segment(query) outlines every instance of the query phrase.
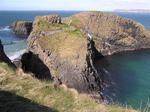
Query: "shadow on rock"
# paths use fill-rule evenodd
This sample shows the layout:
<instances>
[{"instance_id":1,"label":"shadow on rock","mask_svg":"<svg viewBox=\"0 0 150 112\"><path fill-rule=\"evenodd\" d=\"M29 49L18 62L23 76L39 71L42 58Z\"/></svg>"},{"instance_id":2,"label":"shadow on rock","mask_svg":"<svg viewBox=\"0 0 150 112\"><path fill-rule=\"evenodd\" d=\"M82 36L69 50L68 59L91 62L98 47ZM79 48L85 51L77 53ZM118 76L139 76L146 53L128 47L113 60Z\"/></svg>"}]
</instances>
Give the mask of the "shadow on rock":
<instances>
[{"instance_id":1,"label":"shadow on rock","mask_svg":"<svg viewBox=\"0 0 150 112\"><path fill-rule=\"evenodd\" d=\"M19 96L7 91L2 91L1 89L0 94L0 112L58 112L57 110L53 109L50 108L39 104L35 103L29 99Z\"/></svg>"},{"instance_id":2,"label":"shadow on rock","mask_svg":"<svg viewBox=\"0 0 150 112\"><path fill-rule=\"evenodd\" d=\"M0 62L4 62L8 64L8 65L14 69L16 68L16 67L7 56L4 51L4 48L0 39Z\"/></svg>"},{"instance_id":3,"label":"shadow on rock","mask_svg":"<svg viewBox=\"0 0 150 112\"><path fill-rule=\"evenodd\" d=\"M34 73L35 77L39 79L44 79L49 80L47 79L52 79L49 68L44 64L38 56L39 55L36 55L29 51L28 53L23 54L22 59L21 57L22 68L24 71L25 72L29 72Z\"/></svg>"},{"instance_id":4,"label":"shadow on rock","mask_svg":"<svg viewBox=\"0 0 150 112\"><path fill-rule=\"evenodd\" d=\"M108 79L106 75L108 75L104 72L106 72L106 70L110 64L109 63L105 56L104 56L95 48L95 44L94 41L91 41L91 45L93 46L91 46L93 50L94 56L93 54L94 58L93 56L94 62L93 60L94 64L93 62L95 68L100 76L101 76L103 83L105 80ZM106 77L106 79L104 78Z\"/></svg>"},{"instance_id":5,"label":"shadow on rock","mask_svg":"<svg viewBox=\"0 0 150 112\"><path fill-rule=\"evenodd\" d=\"M94 62L95 66L100 65L100 67L105 68L107 68L109 66L109 62L108 61L105 57L106 56L104 56L95 48L95 44L94 41L91 41L93 46L94 56Z\"/></svg>"}]
</instances>

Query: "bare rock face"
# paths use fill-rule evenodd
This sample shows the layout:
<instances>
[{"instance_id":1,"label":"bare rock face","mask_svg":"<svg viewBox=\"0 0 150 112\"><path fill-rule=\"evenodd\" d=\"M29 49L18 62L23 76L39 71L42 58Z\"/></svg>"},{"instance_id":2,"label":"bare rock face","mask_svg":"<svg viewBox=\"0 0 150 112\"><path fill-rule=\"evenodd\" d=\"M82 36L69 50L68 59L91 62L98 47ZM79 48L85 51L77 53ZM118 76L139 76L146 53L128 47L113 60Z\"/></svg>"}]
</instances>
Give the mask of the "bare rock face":
<instances>
[{"instance_id":1,"label":"bare rock face","mask_svg":"<svg viewBox=\"0 0 150 112\"><path fill-rule=\"evenodd\" d=\"M3 46L1 40L0 41L0 62L4 62L8 64L10 66L14 68L17 68L15 66L11 61L6 55L4 51Z\"/></svg>"},{"instance_id":2,"label":"bare rock face","mask_svg":"<svg viewBox=\"0 0 150 112\"><path fill-rule=\"evenodd\" d=\"M32 22L28 21L17 21L15 22L10 26L14 33L18 35L24 35L28 36L30 33L32 29Z\"/></svg>"},{"instance_id":3,"label":"bare rock face","mask_svg":"<svg viewBox=\"0 0 150 112\"><path fill-rule=\"evenodd\" d=\"M61 17L58 15L50 15L46 16L43 16L42 19L49 22L49 23L54 24L56 23L61 24Z\"/></svg>"},{"instance_id":4,"label":"bare rock face","mask_svg":"<svg viewBox=\"0 0 150 112\"><path fill-rule=\"evenodd\" d=\"M103 54L104 55L110 55L114 53L120 52L122 51L135 50L143 48L150 48L150 32L146 29L145 29L143 25L130 19L126 19L122 17L114 15L110 14L112 13L96 12L81 12L71 17L66 21L68 24L76 26L76 27L81 29L86 32L87 32L93 36L93 39L96 45L97 50Z\"/></svg>"}]
</instances>

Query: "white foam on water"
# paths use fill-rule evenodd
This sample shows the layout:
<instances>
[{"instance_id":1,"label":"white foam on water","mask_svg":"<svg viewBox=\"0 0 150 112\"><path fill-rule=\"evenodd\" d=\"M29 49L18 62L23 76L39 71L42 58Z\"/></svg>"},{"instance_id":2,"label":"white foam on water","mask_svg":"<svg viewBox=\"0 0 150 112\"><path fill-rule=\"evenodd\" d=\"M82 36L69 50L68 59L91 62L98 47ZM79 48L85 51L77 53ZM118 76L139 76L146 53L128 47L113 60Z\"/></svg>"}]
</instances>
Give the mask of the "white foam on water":
<instances>
[{"instance_id":1,"label":"white foam on water","mask_svg":"<svg viewBox=\"0 0 150 112\"><path fill-rule=\"evenodd\" d=\"M12 30L8 27L10 26L4 26L6 27L2 27L1 26L0 31L8 31Z\"/></svg>"},{"instance_id":2,"label":"white foam on water","mask_svg":"<svg viewBox=\"0 0 150 112\"><path fill-rule=\"evenodd\" d=\"M11 60L15 60L15 59L20 57L20 56L26 52L26 49L25 49L18 51L14 52L14 54L10 56L8 54L9 59Z\"/></svg>"}]
</instances>

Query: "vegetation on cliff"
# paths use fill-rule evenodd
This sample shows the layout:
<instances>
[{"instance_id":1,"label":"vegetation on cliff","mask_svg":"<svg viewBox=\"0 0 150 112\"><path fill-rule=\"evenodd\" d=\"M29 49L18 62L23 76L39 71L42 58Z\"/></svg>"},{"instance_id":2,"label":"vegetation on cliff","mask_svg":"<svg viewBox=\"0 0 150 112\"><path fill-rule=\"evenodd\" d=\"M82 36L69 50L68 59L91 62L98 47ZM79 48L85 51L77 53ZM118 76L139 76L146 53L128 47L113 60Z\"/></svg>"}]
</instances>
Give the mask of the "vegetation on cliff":
<instances>
[{"instance_id":1,"label":"vegetation on cliff","mask_svg":"<svg viewBox=\"0 0 150 112\"><path fill-rule=\"evenodd\" d=\"M0 106L0 111L3 112L9 111L10 112L43 112L137 112L133 110L121 107L117 105L109 105L99 104L95 102L95 101L84 94L78 94L76 90L72 89L69 89L65 86L63 86L55 88L52 83L53 82L44 81L40 81L30 76L32 75L23 73L21 69L19 69L15 71L9 67L4 63L0 63L0 102L1 108Z\"/></svg>"}]
</instances>

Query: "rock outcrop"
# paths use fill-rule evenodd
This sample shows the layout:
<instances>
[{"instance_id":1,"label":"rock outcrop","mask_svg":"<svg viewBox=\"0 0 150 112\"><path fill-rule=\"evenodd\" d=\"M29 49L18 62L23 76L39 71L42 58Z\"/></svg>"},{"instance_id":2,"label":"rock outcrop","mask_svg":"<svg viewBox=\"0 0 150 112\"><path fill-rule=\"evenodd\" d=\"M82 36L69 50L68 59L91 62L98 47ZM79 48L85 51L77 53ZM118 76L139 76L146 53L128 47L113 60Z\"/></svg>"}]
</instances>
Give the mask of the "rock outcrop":
<instances>
[{"instance_id":1,"label":"rock outcrop","mask_svg":"<svg viewBox=\"0 0 150 112\"><path fill-rule=\"evenodd\" d=\"M5 62L6 63L10 66L14 68L17 68L15 66L11 61L6 55L4 51L4 50L1 40L0 41L0 62Z\"/></svg>"},{"instance_id":2,"label":"rock outcrop","mask_svg":"<svg viewBox=\"0 0 150 112\"><path fill-rule=\"evenodd\" d=\"M102 85L101 75L103 74L96 72L94 60L101 54L95 54L97 53L94 48L94 42L91 40L87 38L87 34L81 31L73 26L69 26L63 23L57 21L58 19L56 18L57 20L52 20L56 22L49 22L49 19L41 19L44 17L36 17L35 22L34 20L33 30L28 39L28 46L29 50L38 56L50 70L51 74L54 78L54 82L66 84L68 87L77 89L79 92L83 93L87 93L91 95L98 96L99 96L100 99L100 95L99 94L102 89L101 85ZM53 15L52 17L55 18ZM46 18L45 15L44 18Z\"/></svg>"},{"instance_id":3,"label":"rock outcrop","mask_svg":"<svg viewBox=\"0 0 150 112\"><path fill-rule=\"evenodd\" d=\"M130 19L126 19L122 17L114 15L110 13L100 12L96 12L92 11L94 12L82 12L71 17L70 17L65 21L66 23L77 27L92 35L94 41L96 46L96 49L104 55L110 55L119 52L124 51L135 50L143 48L150 48L150 32L146 29L145 29L143 25Z\"/></svg>"},{"instance_id":4,"label":"rock outcrop","mask_svg":"<svg viewBox=\"0 0 150 112\"><path fill-rule=\"evenodd\" d=\"M144 48L150 48L150 35L149 31L145 29L142 25L131 20L127 19L107 13L97 12L83 12L78 14L77 14L70 17L61 19L60 16L55 15L51 16L36 17L33 25L33 29L28 39L28 49L33 53L38 56L39 59L43 61L43 62L50 70L51 74L54 78L55 82L62 83L66 84L69 87L77 89L80 92L87 93L93 96L97 96L102 98L103 81L104 73L103 69L103 65L96 66L99 61L103 58L103 55L108 55L122 51L130 50L134 50Z\"/></svg>"},{"instance_id":5,"label":"rock outcrop","mask_svg":"<svg viewBox=\"0 0 150 112\"><path fill-rule=\"evenodd\" d=\"M28 21L17 21L13 23L10 27L15 34L20 35L24 35L28 36L30 33L32 29L32 22Z\"/></svg>"},{"instance_id":6,"label":"rock outcrop","mask_svg":"<svg viewBox=\"0 0 150 112\"><path fill-rule=\"evenodd\" d=\"M48 15L46 16L42 16L41 19L42 19L52 24L58 23L56 24L61 24L61 17L58 15Z\"/></svg>"}]
</instances>

